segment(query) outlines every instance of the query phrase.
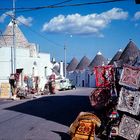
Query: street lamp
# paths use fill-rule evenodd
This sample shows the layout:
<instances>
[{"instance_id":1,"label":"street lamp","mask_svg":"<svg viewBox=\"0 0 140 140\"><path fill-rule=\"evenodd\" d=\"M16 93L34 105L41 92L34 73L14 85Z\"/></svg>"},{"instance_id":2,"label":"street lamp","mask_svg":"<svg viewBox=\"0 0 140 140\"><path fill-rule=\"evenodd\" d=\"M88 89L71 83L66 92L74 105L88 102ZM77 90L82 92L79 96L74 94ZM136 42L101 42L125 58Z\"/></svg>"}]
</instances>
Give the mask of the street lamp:
<instances>
[{"instance_id":1,"label":"street lamp","mask_svg":"<svg viewBox=\"0 0 140 140\"><path fill-rule=\"evenodd\" d=\"M67 54L66 56L66 42L64 45L64 76L66 79L67 73L66 69L67 65L67 63L66 60L67 62L66 58ZM72 36L74 35L69 35L70 38L74 37ZM66 38L66 35L65 36ZM65 38L65 40L66 40L66 39Z\"/></svg>"},{"instance_id":2,"label":"street lamp","mask_svg":"<svg viewBox=\"0 0 140 140\"><path fill-rule=\"evenodd\" d=\"M64 76L66 79L66 45L64 43Z\"/></svg>"},{"instance_id":3,"label":"street lamp","mask_svg":"<svg viewBox=\"0 0 140 140\"><path fill-rule=\"evenodd\" d=\"M13 65L12 68L12 73L16 73L16 50L15 37L15 28L16 20L16 16L15 12L16 14L15 7L15 0L13 0L13 17L12 21L13 27L13 49L11 49L12 52L11 53L12 59L11 57L12 61L10 62L14 63L13 62L15 63L11 65ZM14 55L14 59L13 57Z\"/></svg>"}]
</instances>

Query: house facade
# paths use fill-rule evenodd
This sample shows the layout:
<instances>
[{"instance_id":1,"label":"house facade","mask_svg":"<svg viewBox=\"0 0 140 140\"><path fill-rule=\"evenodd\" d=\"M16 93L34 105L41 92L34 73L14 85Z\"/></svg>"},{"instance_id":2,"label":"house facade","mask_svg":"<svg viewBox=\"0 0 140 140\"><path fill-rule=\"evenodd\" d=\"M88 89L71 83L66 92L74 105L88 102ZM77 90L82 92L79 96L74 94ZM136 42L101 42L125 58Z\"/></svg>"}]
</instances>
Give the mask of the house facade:
<instances>
[{"instance_id":1,"label":"house facade","mask_svg":"<svg viewBox=\"0 0 140 140\"><path fill-rule=\"evenodd\" d=\"M50 60L50 54L48 53L39 53L38 48L38 47L36 44L28 42L28 41L16 23L15 30L15 49L13 46L13 35L12 37L13 31L13 26L11 22L10 23L7 27L6 30L3 35L0 39L0 68L1 66L0 75L0 85L4 83L9 83L9 78L11 74L18 73L19 75L19 83L18 81L19 86L24 86L24 80L25 76L34 77L39 77L40 79L40 83L42 83L42 81L46 81L48 76L52 74L52 68L53 66ZM14 50L14 55L13 53Z\"/></svg>"}]
</instances>

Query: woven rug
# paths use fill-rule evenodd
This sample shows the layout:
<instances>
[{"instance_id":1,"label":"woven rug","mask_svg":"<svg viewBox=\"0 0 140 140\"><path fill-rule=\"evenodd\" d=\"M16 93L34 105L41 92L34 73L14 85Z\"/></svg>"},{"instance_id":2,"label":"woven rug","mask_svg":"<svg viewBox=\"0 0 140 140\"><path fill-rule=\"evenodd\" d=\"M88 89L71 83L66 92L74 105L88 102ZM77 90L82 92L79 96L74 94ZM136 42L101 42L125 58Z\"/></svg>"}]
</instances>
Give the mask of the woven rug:
<instances>
[{"instance_id":1,"label":"woven rug","mask_svg":"<svg viewBox=\"0 0 140 140\"><path fill-rule=\"evenodd\" d=\"M90 97L89 95L90 102L93 107L97 107L98 108L103 107L107 105L111 96L110 90L101 88L98 88L92 91Z\"/></svg>"},{"instance_id":2,"label":"woven rug","mask_svg":"<svg viewBox=\"0 0 140 140\"><path fill-rule=\"evenodd\" d=\"M95 126L100 126L101 124L101 122L99 118L95 115L91 113L85 112L81 112L73 123L71 124L70 129L70 134L72 138L72 140L94 140L95 138L94 139L95 135L94 137L95 133Z\"/></svg>"},{"instance_id":3,"label":"woven rug","mask_svg":"<svg viewBox=\"0 0 140 140\"><path fill-rule=\"evenodd\" d=\"M105 66L98 66L94 67L94 70L96 82L96 87L110 87L111 82L115 81L114 80L114 70L112 65L109 65Z\"/></svg>"},{"instance_id":4,"label":"woven rug","mask_svg":"<svg viewBox=\"0 0 140 140\"><path fill-rule=\"evenodd\" d=\"M139 115L140 109L140 92L136 91L126 90L128 89L122 88L120 92L119 100L118 103L117 108L118 110L127 112L134 115Z\"/></svg>"},{"instance_id":5,"label":"woven rug","mask_svg":"<svg viewBox=\"0 0 140 140\"><path fill-rule=\"evenodd\" d=\"M140 86L140 68L135 67L126 65L124 65L122 73L120 79L119 84L133 88L134 88L138 89Z\"/></svg>"},{"instance_id":6,"label":"woven rug","mask_svg":"<svg viewBox=\"0 0 140 140\"><path fill-rule=\"evenodd\" d=\"M140 121L137 120L125 115L124 114L121 120L121 122L119 126L119 136L120 136L129 140L138 140L138 137L140 133Z\"/></svg>"}]
</instances>

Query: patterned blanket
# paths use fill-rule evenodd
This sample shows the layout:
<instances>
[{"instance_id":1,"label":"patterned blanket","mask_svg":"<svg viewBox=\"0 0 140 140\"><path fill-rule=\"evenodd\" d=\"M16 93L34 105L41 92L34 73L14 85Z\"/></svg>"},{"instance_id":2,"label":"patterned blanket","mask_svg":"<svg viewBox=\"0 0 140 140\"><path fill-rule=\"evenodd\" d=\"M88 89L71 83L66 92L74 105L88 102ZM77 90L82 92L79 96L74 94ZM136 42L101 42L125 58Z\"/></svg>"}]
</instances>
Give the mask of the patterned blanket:
<instances>
[{"instance_id":1,"label":"patterned blanket","mask_svg":"<svg viewBox=\"0 0 140 140\"><path fill-rule=\"evenodd\" d=\"M95 126L98 126L98 128L101 124L101 122L99 118L95 115L91 113L87 112L80 112L80 113L77 117L75 121L71 124L69 131L72 138L72 140L94 140L95 130Z\"/></svg>"},{"instance_id":2,"label":"patterned blanket","mask_svg":"<svg viewBox=\"0 0 140 140\"><path fill-rule=\"evenodd\" d=\"M125 115L123 115L121 122L119 126L119 136L120 136L129 140L138 140L138 137L140 133L140 121L137 120Z\"/></svg>"},{"instance_id":3,"label":"patterned blanket","mask_svg":"<svg viewBox=\"0 0 140 140\"><path fill-rule=\"evenodd\" d=\"M127 112L134 115L139 115L140 107L140 92L136 91L131 91L124 88L122 88L120 92L119 100L118 103L117 108L118 110Z\"/></svg>"},{"instance_id":4,"label":"patterned blanket","mask_svg":"<svg viewBox=\"0 0 140 140\"><path fill-rule=\"evenodd\" d=\"M120 79L119 84L133 88L138 89L139 89L140 85L140 68L126 65L124 65L122 73Z\"/></svg>"},{"instance_id":5,"label":"patterned blanket","mask_svg":"<svg viewBox=\"0 0 140 140\"><path fill-rule=\"evenodd\" d=\"M94 71L96 80L96 87L110 87L112 81L113 83L114 79L114 70L112 65L109 65L105 66L98 66L94 67Z\"/></svg>"},{"instance_id":6,"label":"patterned blanket","mask_svg":"<svg viewBox=\"0 0 140 140\"><path fill-rule=\"evenodd\" d=\"M98 88L92 91L90 97L89 95L90 102L93 107L95 107L99 108L100 106L100 108L106 106L108 103L111 96L110 91L111 90L106 89Z\"/></svg>"}]
</instances>

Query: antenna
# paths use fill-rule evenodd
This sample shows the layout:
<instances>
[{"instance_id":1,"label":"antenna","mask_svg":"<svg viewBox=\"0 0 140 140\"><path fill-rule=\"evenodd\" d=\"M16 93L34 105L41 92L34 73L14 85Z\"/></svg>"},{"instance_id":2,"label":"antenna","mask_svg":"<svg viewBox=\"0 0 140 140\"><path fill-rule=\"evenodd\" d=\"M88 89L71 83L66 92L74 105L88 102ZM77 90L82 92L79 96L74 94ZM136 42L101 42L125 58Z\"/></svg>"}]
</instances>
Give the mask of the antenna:
<instances>
[{"instance_id":1,"label":"antenna","mask_svg":"<svg viewBox=\"0 0 140 140\"><path fill-rule=\"evenodd\" d=\"M15 5L15 0L13 0L13 20L12 18L13 26L13 44L12 55L13 53L12 58L14 63L13 64L13 68L12 72L16 73L16 45L15 41L16 43L15 38L15 30L16 18L15 20L16 16ZM13 57L14 55L14 59Z\"/></svg>"}]
</instances>

